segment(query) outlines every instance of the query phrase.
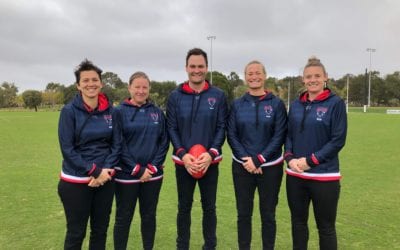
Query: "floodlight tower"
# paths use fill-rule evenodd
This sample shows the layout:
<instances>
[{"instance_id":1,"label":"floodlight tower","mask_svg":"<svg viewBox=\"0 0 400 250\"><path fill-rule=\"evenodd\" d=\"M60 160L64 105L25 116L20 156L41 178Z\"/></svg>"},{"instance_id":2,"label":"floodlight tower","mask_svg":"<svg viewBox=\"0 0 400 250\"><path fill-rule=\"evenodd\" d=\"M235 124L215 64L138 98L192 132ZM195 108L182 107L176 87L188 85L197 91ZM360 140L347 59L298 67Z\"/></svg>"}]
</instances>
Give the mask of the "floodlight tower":
<instances>
[{"instance_id":1,"label":"floodlight tower","mask_svg":"<svg viewBox=\"0 0 400 250\"><path fill-rule=\"evenodd\" d=\"M375 50L377 49L371 48L367 48L366 51L369 52L370 56L369 65L369 71L368 88L368 107L370 107L370 103L371 89L371 73L372 57L372 53L377 51Z\"/></svg>"},{"instance_id":2,"label":"floodlight tower","mask_svg":"<svg viewBox=\"0 0 400 250\"><path fill-rule=\"evenodd\" d=\"M211 35L206 37L208 38L206 39L210 40L210 44L211 48L210 49L210 81L211 85L213 83L212 80L213 69L212 68L212 62L213 58L212 57L213 53L213 49L212 44L214 39L215 41L216 37L217 36Z\"/></svg>"}]
</instances>

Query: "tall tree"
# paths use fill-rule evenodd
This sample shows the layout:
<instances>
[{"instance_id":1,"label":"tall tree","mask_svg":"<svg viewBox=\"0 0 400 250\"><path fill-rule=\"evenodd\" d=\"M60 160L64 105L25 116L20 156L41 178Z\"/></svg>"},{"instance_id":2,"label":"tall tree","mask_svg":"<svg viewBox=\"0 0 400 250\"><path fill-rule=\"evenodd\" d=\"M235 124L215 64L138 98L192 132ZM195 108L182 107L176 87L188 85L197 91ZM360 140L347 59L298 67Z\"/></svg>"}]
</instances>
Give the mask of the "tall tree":
<instances>
[{"instance_id":1,"label":"tall tree","mask_svg":"<svg viewBox=\"0 0 400 250\"><path fill-rule=\"evenodd\" d=\"M62 88L63 98L63 103L66 104L78 93L78 88L77 90L76 84L72 84L66 87Z\"/></svg>"},{"instance_id":2,"label":"tall tree","mask_svg":"<svg viewBox=\"0 0 400 250\"><path fill-rule=\"evenodd\" d=\"M175 81L162 81L164 82L151 81L150 86L151 86L150 93L150 97L154 103L156 103L160 108L165 109L168 96L177 86Z\"/></svg>"},{"instance_id":3,"label":"tall tree","mask_svg":"<svg viewBox=\"0 0 400 250\"><path fill-rule=\"evenodd\" d=\"M375 71L371 72L371 105L386 106L390 105L389 104L390 96L389 90L386 86L386 82L380 77L380 73L378 71Z\"/></svg>"},{"instance_id":4,"label":"tall tree","mask_svg":"<svg viewBox=\"0 0 400 250\"><path fill-rule=\"evenodd\" d=\"M229 105L233 100L234 98L234 88L229 82L226 76L223 74L217 71L213 71L213 85L219 88L225 92L227 99ZM210 78L210 72L208 72L206 78L208 81Z\"/></svg>"},{"instance_id":5,"label":"tall tree","mask_svg":"<svg viewBox=\"0 0 400 250\"><path fill-rule=\"evenodd\" d=\"M276 82L278 94L277 95L288 104L288 99L290 103L293 102L294 99L299 97L300 93L304 91L304 89L301 76L295 76L291 77L286 77L282 79L278 80L277 84Z\"/></svg>"},{"instance_id":6,"label":"tall tree","mask_svg":"<svg viewBox=\"0 0 400 250\"><path fill-rule=\"evenodd\" d=\"M277 86L278 79L274 77L269 77L265 80L264 87L265 89L272 92L276 95L278 95L279 91L278 90L278 84Z\"/></svg>"},{"instance_id":7,"label":"tall tree","mask_svg":"<svg viewBox=\"0 0 400 250\"><path fill-rule=\"evenodd\" d=\"M101 77L102 77L102 81L105 85L109 85L111 87L116 89L125 88L127 87L127 83L125 83L120 79L118 75L112 72L107 72L103 73Z\"/></svg>"},{"instance_id":8,"label":"tall tree","mask_svg":"<svg viewBox=\"0 0 400 250\"><path fill-rule=\"evenodd\" d=\"M26 107L30 108L34 108L37 113L37 106L41 104L42 100L42 95L40 91L34 90L25 90L27 91L23 92L22 96Z\"/></svg>"},{"instance_id":9,"label":"tall tree","mask_svg":"<svg viewBox=\"0 0 400 250\"><path fill-rule=\"evenodd\" d=\"M229 82L233 87L233 88L237 88L236 87L244 84L244 81L241 79L240 79L239 75L235 72L231 72L227 77L227 78Z\"/></svg>"},{"instance_id":10,"label":"tall tree","mask_svg":"<svg viewBox=\"0 0 400 250\"><path fill-rule=\"evenodd\" d=\"M51 82L47 84L45 90L42 94L42 104L55 106L53 105L57 104L62 104L63 102L63 89L65 88L62 84L53 82Z\"/></svg>"},{"instance_id":11,"label":"tall tree","mask_svg":"<svg viewBox=\"0 0 400 250\"><path fill-rule=\"evenodd\" d=\"M17 106L16 101L16 100L18 89L15 85L14 83L3 82L1 86L0 87L0 107L13 107Z\"/></svg>"},{"instance_id":12,"label":"tall tree","mask_svg":"<svg viewBox=\"0 0 400 250\"><path fill-rule=\"evenodd\" d=\"M388 74L385 78L386 85L385 87L387 88L389 97L389 105L394 106L400 106L400 71L397 71L392 74Z\"/></svg>"},{"instance_id":13,"label":"tall tree","mask_svg":"<svg viewBox=\"0 0 400 250\"><path fill-rule=\"evenodd\" d=\"M367 94L366 75L364 74L360 74L356 76L350 76L349 81L349 104L357 106L360 106L364 105L368 92Z\"/></svg>"},{"instance_id":14,"label":"tall tree","mask_svg":"<svg viewBox=\"0 0 400 250\"><path fill-rule=\"evenodd\" d=\"M47 92L56 92L60 91L63 85L62 85L59 83L51 82L47 84L45 90Z\"/></svg>"}]
</instances>

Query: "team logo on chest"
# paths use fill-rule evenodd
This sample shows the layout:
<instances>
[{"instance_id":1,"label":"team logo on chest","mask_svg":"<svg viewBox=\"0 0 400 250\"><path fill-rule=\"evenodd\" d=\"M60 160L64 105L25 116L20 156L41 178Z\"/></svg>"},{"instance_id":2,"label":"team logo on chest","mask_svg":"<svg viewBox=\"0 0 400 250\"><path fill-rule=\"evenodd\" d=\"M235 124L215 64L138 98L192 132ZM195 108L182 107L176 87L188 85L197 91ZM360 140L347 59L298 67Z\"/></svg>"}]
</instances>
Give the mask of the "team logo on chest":
<instances>
[{"instance_id":1,"label":"team logo on chest","mask_svg":"<svg viewBox=\"0 0 400 250\"><path fill-rule=\"evenodd\" d=\"M103 117L107 124L109 128L112 128L112 115L108 114L109 115L104 115Z\"/></svg>"},{"instance_id":2,"label":"team logo on chest","mask_svg":"<svg viewBox=\"0 0 400 250\"><path fill-rule=\"evenodd\" d=\"M316 112L317 118L315 118L319 121L322 121L322 119L325 115L328 110L328 108L324 107L317 107Z\"/></svg>"},{"instance_id":3,"label":"team logo on chest","mask_svg":"<svg viewBox=\"0 0 400 250\"><path fill-rule=\"evenodd\" d=\"M159 114L157 113L150 113L150 116L154 123L154 124L158 124L159 122Z\"/></svg>"},{"instance_id":4,"label":"team logo on chest","mask_svg":"<svg viewBox=\"0 0 400 250\"><path fill-rule=\"evenodd\" d=\"M265 113L267 118L270 118L273 112L273 109L271 105L265 105L264 108Z\"/></svg>"},{"instance_id":5,"label":"team logo on chest","mask_svg":"<svg viewBox=\"0 0 400 250\"><path fill-rule=\"evenodd\" d=\"M216 98L212 97L209 97L208 99L209 109L214 109L215 104L216 102Z\"/></svg>"}]
</instances>

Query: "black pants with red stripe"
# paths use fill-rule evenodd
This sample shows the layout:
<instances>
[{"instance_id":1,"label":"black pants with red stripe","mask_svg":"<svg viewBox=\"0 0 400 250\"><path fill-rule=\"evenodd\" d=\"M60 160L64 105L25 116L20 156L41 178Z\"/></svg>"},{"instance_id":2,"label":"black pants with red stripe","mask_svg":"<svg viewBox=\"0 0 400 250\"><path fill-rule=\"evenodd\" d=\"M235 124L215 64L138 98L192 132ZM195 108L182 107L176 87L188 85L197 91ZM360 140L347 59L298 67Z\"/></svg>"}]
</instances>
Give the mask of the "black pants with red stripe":
<instances>
[{"instance_id":1,"label":"black pants with red stripe","mask_svg":"<svg viewBox=\"0 0 400 250\"><path fill-rule=\"evenodd\" d=\"M291 213L293 249L300 250L307 249L309 234L308 226L309 206L312 201L315 220L317 225L319 236L319 245L321 250L337 250L337 240L335 224L340 190L340 181L321 181L307 180L292 176L287 175L286 181L287 197Z\"/></svg>"},{"instance_id":2,"label":"black pants with red stripe","mask_svg":"<svg viewBox=\"0 0 400 250\"><path fill-rule=\"evenodd\" d=\"M84 238L85 238L88 221L90 217L90 232L89 249L98 250L105 249L107 234L114 193L114 182L112 181L106 182L103 186L95 188L90 187L86 184L71 183L61 180L59 181L58 188L58 193L64 208L67 224L67 229L64 246L64 249L81 249Z\"/></svg>"},{"instance_id":3,"label":"black pants with red stripe","mask_svg":"<svg viewBox=\"0 0 400 250\"><path fill-rule=\"evenodd\" d=\"M143 249L146 250L153 249L156 229L156 211L159 198L159 195L162 183L162 179L158 180L143 183L125 184L116 182L116 189L115 193L116 199L116 213L114 229L114 250L127 249L127 245L131 223L133 218L137 200L139 200L141 221L141 232ZM137 239L137 235L132 238Z\"/></svg>"},{"instance_id":4,"label":"black pants with red stripe","mask_svg":"<svg viewBox=\"0 0 400 250\"><path fill-rule=\"evenodd\" d=\"M232 170L235 193L236 200L237 216L238 238L238 245L240 250L249 250L251 246L252 230L252 224L253 206L255 190L258 189L259 201L259 208L261 220L262 239L263 249L274 249L276 234L276 223L275 214L283 173L282 164L276 166L262 167L263 174L251 174L239 163L233 160L232 165Z\"/></svg>"},{"instance_id":5,"label":"black pants with red stripe","mask_svg":"<svg viewBox=\"0 0 400 250\"><path fill-rule=\"evenodd\" d=\"M215 249L217 244L216 229L217 222L216 211L216 196L219 170L218 172L218 164L211 164L206 173L201 179L196 180L186 171L185 167L176 164L176 177L178 196L177 235L177 249L181 250L182 249L186 250L189 249L191 218L191 212L195 187L197 182L199 185L203 213L202 220L202 229L204 241L203 249Z\"/></svg>"}]
</instances>

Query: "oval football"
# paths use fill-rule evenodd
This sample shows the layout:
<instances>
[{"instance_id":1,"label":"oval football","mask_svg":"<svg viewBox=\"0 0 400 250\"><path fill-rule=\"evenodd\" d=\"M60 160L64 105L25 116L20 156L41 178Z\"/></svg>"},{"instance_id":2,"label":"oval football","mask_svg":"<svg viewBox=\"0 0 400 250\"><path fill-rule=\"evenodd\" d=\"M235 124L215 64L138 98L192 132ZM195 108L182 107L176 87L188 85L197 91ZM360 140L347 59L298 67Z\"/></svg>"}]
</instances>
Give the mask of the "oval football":
<instances>
[{"instance_id":1,"label":"oval football","mask_svg":"<svg viewBox=\"0 0 400 250\"><path fill-rule=\"evenodd\" d=\"M202 153L207 152L207 150L203 145L199 144L195 144L190 148L189 153L190 154L196 158L198 158ZM198 179L202 178L204 176L204 172L200 172L200 171L193 174L192 175L193 178Z\"/></svg>"}]
</instances>

